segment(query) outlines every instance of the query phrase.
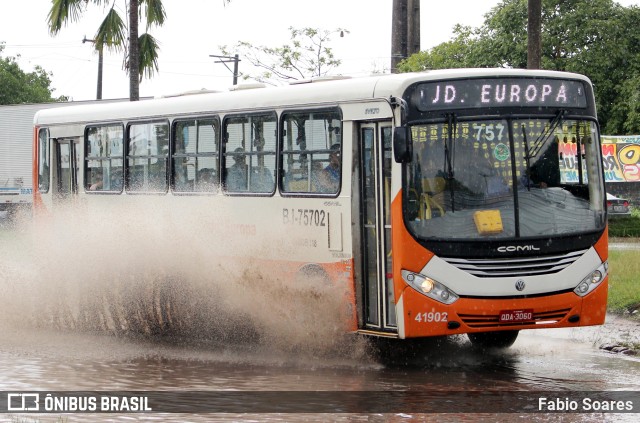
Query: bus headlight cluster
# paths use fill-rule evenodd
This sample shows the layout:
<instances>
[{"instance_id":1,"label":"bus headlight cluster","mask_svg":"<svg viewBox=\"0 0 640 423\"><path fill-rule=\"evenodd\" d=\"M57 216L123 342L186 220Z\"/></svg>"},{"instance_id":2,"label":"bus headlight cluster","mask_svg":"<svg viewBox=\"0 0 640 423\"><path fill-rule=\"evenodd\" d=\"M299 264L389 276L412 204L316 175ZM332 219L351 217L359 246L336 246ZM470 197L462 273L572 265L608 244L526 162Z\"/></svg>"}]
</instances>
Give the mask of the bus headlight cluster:
<instances>
[{"instance_id":1,"label":"bus headlight cluster","mask_svg":"<svg viewBox=\"0 0 640 423\"><path fill-rule=\"evenodd\" d=\"M574 292L579 296L583 297L595 289L605 278L608 273L608 262L606 261L597 268L589 274L575 287Z\"/></svg>"},{"instance_id":2,"label":"bus headlight cluster","mask_svg":"<svg viewBox=\"0 0 640 423\"><path fill-rule=\"evenodd\" d=\"M433 279L420 274L414 273L406 270L402 270L402 274L403 280L419 292L435 300L445 304L452 304L460 297L456 294L441 283Z\"/></svg>"}]
</instances>

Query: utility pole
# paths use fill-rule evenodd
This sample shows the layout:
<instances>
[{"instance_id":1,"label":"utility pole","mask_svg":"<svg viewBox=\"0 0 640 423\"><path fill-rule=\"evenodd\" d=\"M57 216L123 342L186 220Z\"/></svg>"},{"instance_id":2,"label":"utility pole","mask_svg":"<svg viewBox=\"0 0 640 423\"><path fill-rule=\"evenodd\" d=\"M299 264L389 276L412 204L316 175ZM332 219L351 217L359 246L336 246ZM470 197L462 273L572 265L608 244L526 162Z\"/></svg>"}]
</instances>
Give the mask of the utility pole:
<instances>
[{"instance_id":1,"label":"utility pole","mask_svg":"<svg viewBox=\"0 0 640 423\"><path fill-rule=\"evenodd\" d=\"M103 68L103 52L101 47L98 51L98 67L97 88L97 92L96 99L101 101L102 97L102 90ZM82 41L83 43L87 42L91 42L95 45L96 41L91 39L87 39L85 35Z\"/></svg>"},{"instance_id":2,"label":"utility pole","mask_svg":"<svg viewBox=\"0 0 640 423\"><path fill-rule=\"evenodd\" d=\"M223 63L227 69L231 70L227 64L227 63L234 62L233 75L233 86L237 85L238 75L239 77L238 70L238 65L240 60L238 54L236 54L232 57L228 56L210 55L210 57L214 57L222 60L220 60L213 63Z\"/></svg>"},{"instance_id":3,"label":"utility pole","mask_svg":"<svg viewBox=\"0 0 640 423\"><path fill-rule=\"evenodd\" d=\"M397 64L411 55L420 51L420 0L393 0L392 13L391 73L396 73Z\"/></svg>"}]
</instances>

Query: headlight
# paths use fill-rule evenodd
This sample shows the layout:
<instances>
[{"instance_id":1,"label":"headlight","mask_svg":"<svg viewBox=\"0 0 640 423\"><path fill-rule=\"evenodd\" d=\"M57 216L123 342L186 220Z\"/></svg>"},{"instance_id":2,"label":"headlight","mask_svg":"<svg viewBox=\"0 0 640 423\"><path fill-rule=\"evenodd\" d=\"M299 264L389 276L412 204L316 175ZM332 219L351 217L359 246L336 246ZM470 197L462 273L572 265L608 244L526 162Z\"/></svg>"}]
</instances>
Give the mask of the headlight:
<instances>
[{"instance_id":1,"label":"headlight","mask_svg":"<svg viewBox=\"0 0 640 423\"><path fill-rule=\"evenodd\" d=\"M608 262L606 261L596 269L589 274L575 287L574 292L579 296L583 297L595 289L605 278L608 272Z\"/></svg>"},{"instance_id":2,"label":"headlight","mask_svg":"<svg viewBox=\"0 0 640 423\"><path fill-rule=\"evenodd\" d=\"M415 273L406 270L402 270L402 279L406 282L420 293L444 304L452 304L459 298L458 295L439 282L431 278Z\"/></svg>"}]
</instances>

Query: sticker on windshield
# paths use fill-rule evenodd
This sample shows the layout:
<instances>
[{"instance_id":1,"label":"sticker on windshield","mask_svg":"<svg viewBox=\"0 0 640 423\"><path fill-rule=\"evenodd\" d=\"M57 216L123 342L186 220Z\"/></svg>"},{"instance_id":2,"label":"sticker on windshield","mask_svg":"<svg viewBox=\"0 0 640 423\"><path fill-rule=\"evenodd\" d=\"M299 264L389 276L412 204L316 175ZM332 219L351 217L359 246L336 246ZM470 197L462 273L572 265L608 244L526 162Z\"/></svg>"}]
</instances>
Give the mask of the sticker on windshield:
<instances>
[{"instance_id":1,"label":"sticker on windshield","mask_svg":"<svg viewBox=\"0 0 640 423\"><path fill-rule=\"evenodd\" d=\"M493 151L493 154L495 158L499 161L504 161L508 160L510 154L508 146L503 143L498 143L495 147Z\"/></svg>"}]
</instances>

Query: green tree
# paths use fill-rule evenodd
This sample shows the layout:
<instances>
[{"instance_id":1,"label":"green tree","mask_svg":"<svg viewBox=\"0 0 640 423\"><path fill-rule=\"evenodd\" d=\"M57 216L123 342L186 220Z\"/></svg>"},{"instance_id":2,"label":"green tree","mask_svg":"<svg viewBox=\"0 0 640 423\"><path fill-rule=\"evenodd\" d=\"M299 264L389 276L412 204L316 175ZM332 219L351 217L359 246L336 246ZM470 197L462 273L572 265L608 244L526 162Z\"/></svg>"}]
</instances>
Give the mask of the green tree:
<instances>
[{"instance_id":1,"label":"green tree","mask_svg":"<svg viewBox=\"0 0 640 423\"><path fill-rule=\"evenodd\" d=\"M406 72L433 69L461 68L479 66L474 58L474 39L472 27L466 26L456 25L453 30L454 34L454 39L440 44L427 51L422 51L412 55L399 63L398 68L399 72Z\"/></svg>"},{"instance_id":2,"label":"green tree","mask_svg":"<svg viewBox=\"0 0 640 423\"><path fill-rule=\"evenodd\" d=\"M52 92L50 74L39 66L36 66L34 72L24 72L19 66L15 57L0 57L0 104L42 103L60 101L66 101L67 97L52 98ZM4 49L4 43L0 43L0 55Z\"/></svg>"},{"instance_id":3,"label":"green tree","mask_svg":"<svg viewBox=\"0 0 640 423\"><path fill-rule=\"evenodd\" d=\"M153 25L164 25L166 14L161 0L128 0L127 11L127 24L116 9L116 0L52 0L52 5L47 18L50 34L55 35L69 22L75 22L79 20L89 3L106 7L107 13L95 36L95 47L97 51L103 51L104 47L111 51L124 52L124 66L129 75L130 89L130 101L139 101L139 85L143 76L151 78L158 67L159 44L148 32L138 36L139 19L143 18L147 30Z\"/></svg>"},{"instance_id":4,"label":"green tree","mask_svg":"<svg viewBox=\"0 0 640 423\"><path fill-rule=\"evenodd\" d=\"M611 0L542 0L542 53L541 68L581 73L589 77L594 85L599 118L604 134L640 134L640 100L637 93L640 89L640 34L636 29L640 16L640 9L636 7L623 7ZM504 0L485 15L484 25L466 32L457 32L453 40L435 47L426 53L431 56L447 51L464 52L464 59L458 60L450 58L411 63L410 58L399 67L404 71L411 71L447 67L494 67L527 68L527 0Z\"/></svg>"},{"instance_id":5,"label":"green tree","mask_svg":"<svg viewBox=\"0 0 640 423\"><path fill-rule=\"evenodd\" d=\"M240 41L233 47L234 51L250 62L254 66L263 70L260 74L242 73L243 80L251 78L259 81L275 85L284 82L326 75L333 69L341 64L340 60L336 59L330 44L332 35L337 34L343 35L349 31L339 28L333 31L324 30L313 28L307 28L297 29L290 26L291 38L291 45L286 44L279 47L256 46L248 42ZM230 49L226 46L221 46L221 51L226 55L230 55Z\"/></svg>"}]
</instances>

